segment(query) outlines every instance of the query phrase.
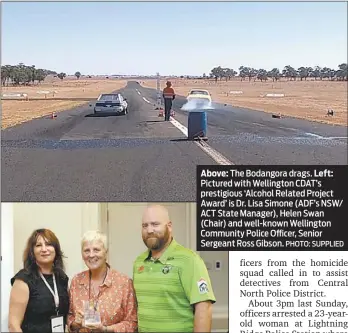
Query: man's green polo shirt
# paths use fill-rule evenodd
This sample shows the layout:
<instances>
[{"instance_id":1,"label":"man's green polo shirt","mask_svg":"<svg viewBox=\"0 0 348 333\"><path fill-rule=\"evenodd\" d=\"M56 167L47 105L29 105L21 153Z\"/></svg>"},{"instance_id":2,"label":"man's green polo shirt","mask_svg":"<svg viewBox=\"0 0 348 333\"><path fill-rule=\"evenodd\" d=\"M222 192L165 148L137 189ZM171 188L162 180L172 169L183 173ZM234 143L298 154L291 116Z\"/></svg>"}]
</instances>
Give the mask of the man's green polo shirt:
<instances>
[{"instance_id":1,"label":"man's green polo shirt","mask_svg":"<svg viewBox=\"0 0 348 333\"><path fill-rule=\"evenodd\" d=\"M135 259L133 270L133 279L138 305L138 326L139 332L172 332L193 332L194 324L194 304L203 301L216 301L212 288L210 278L204 262L198 254L191 250L180 245L173 239L171 243L159 259L154 261L150 257L150 251L146 251Z\"/></svg>"}]
</instances>

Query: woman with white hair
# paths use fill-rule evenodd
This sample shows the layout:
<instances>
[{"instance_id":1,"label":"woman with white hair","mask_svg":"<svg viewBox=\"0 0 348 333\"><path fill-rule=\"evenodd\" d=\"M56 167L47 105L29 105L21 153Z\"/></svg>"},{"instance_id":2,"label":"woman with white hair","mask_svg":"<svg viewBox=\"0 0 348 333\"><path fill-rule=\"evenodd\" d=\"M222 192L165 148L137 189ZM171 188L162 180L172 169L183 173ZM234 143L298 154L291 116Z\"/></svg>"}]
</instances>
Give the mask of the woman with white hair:
<instances>
[{"instance_id":1,"label":"woman with white hair","mask_svg":"<svg viewBox=\"0 0 348 333\"><path fill-rule=\"evenodd\" d=\"M105 235L98 231L87 231L83 237L81 244L83 259L88 269L80 273L73 277L69 293L70 299L70 308L68 318L68 326L70 331L75 332L137 332L137 307L135 294L132 280L128 277L112 268L107 262L107 240ZM86 323L87 316L86 310L90 313L90 308L93 313L99 314L100 321L94 324Z\"/></svg>"}]
</instances>

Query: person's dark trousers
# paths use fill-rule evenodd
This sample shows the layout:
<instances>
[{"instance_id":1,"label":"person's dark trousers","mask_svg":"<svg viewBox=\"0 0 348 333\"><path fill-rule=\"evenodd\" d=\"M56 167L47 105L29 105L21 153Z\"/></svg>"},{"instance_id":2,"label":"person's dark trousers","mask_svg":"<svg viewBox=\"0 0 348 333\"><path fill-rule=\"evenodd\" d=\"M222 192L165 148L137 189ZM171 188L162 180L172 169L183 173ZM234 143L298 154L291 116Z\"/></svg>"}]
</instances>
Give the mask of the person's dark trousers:
<instances>
[{"instance_id":1,"label":"person's dark trousers","mask_svg":"<svg viewBox=\"0 0 348 333\"><path fill-rule=\"evenodd\" d=\"M170 119L170 113L172 106L172 99L165 98L164 100L165 110L165 121L169 121Z\"/></svg>"}]
</instances>

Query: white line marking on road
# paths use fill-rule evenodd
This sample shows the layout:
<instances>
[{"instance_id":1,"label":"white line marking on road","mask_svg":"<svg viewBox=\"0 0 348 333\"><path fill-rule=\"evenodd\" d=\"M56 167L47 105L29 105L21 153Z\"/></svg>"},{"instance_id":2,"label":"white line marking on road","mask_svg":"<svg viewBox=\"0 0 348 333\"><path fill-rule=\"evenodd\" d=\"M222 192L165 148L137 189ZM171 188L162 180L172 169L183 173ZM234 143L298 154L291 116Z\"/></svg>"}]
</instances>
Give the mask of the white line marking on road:
<instances>
[{"instance_id":1,"label":"white line marking on road","mask_svg":"<svg viewBox=\"0 0 348 333\"><path fill-rule=\"evenodd\" d=\"M312 136L318 138L323 138L325 137L312 133L308 132L304 133L309 136Z\"/></svg>"},{"instance_id":2,"label":"white line marking on road","mask_svg":"<svg viewBox=\"0 0 348 333\"><path fill-rule=\"evenodd\" d=\"M319 139L325 140L340 139L347 139L348 137L327 137L317 136L313 136Z\"/></svg>"},{"instance_id":3,"label":"white line marking on road","mask_svg":"<svg viewBox=\"0 0 348 333\"><path fill-rule=\"evenodd\" d=\"M235 164L230 161L220 153L207 144L207 143L203 141L201 142L196 142L197 145L220 165L233 165Z\"/></svg>"},{"instance_id":4,"label":"white line marking on road","mask_svg":"<svg viewBox=\"0 0 348 333\"><path fill-rule=\"evenodd\" d=\"M216 162L221 165L235 165L220 153L207 144L205 141L195 141L196 144L208 155ZM170 122L176 127L186 136L188 136L188 129L183 125L175 119L172 117L170 117Z\"/></svg>"},{"instance_id":5,"label":"white line marking on road","mask_svg":"<svg viewBox=\"0 0 348 333\"><path fill-rule=\"evenodd\" d=\"M292 131L300 131L298 129L290 128L288 127L278 126L278 128L284 129Z\"/></svg>"},{"instance_id":6,"label":"white line marking on road","mask_svg":"<svg viewBox=\"0 0 348 333\"><path fill-rule=\"evenodd\" d=\"M348 137L330 137L312 136L308 137L302 136L297 136L289 138L292 140L316 140L314 139L321 140L332 140L347 139Z\"/></svg>"},{"instance_id":7,"label":"white line marking on road","mask_svg":"<svg viewBox=\"0 0 348 333\"><path fill-rule=\"evenodd\" d=\"M267 126L266 125L258 123L251 123L251 124L263 127Z\"/></svg>"},{"instance_id":8,"label":"white line marking on road","mask_svg":"<svg viewBox=\"0 0 348 333\"><path fill-rule=\"evenodd\" d=\"M136 90L139 95L141 95L141 94L137 88Z\"/></svg>"},{"instance_id":9,"label":"white line marking on road","mask_svg":"<svg viewBox=\"0 0 348 333\"><path fill-rule=\"evenodd\" d=\"M176 127L186 136L188 136L188 129L183 125L175 119L171 117L170 118L170 122Z\"/></svg>"},{"instance_id":10,"label":"white line marking on road","mask_svg":"<svg viewBox=\"0 0 348 333\"><path fill-rule=\"evenodd\" d=\"M143 97L143 100L148 103L150 104L151 102L146 99L147 98Z\"/></svg>"}]
</instances>

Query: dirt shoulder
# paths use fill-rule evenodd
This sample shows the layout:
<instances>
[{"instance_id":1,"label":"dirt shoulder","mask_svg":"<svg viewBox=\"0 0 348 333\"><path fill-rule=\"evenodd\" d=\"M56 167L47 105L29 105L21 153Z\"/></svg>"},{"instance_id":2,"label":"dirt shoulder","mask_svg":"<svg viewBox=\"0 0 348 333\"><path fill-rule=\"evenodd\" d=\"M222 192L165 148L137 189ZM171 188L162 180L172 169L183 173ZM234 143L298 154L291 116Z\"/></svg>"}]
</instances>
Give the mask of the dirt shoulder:
<instances>
[{"instance_id":1,"label":"dirt shoulder","mask_svg":"<svg viewBox=\"0 0 348 333\"><path fill-rule=\"evenodd\" d=\"M271 113L279 113L284 116L288 116L313 121L330 124L347 126L347 82L324 81L299 81L261 82L233 80L227 82L225 81L199 80L176 79L171 81L176 92L179 95L187 96L190 89L195 88L206 89L210 91L213 101L220 103L224 103L239 107ZM156 80L140 80L142 86L156 89ZM284 97L267 97L266 94L284 94ZM327 116L327 109L334 109L334 117ZM165 79L161 83L161 90L165 87Z\"/></svg>"},{"instance_id":2,"label":"dirt shoulder","mask_svg":"<svg viewBox=\"0 0 348 333\"><path fill-rule=\"evenodd\" d=\"M2 99L1 104L2 110L2 129L9 127L37 118L51 114L53 112L60 112L86 103L96 98L102 93L108 93L122 88L126 86L127 80L107 79L65 79L62 81L59 79L50 79L39 85L24 87L2 87L2 95L7 94L20 93L27 94L29 100L14 100Z\"/></svg>"}]
</instances>

